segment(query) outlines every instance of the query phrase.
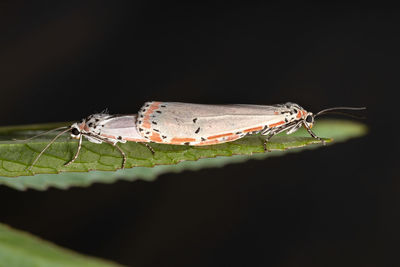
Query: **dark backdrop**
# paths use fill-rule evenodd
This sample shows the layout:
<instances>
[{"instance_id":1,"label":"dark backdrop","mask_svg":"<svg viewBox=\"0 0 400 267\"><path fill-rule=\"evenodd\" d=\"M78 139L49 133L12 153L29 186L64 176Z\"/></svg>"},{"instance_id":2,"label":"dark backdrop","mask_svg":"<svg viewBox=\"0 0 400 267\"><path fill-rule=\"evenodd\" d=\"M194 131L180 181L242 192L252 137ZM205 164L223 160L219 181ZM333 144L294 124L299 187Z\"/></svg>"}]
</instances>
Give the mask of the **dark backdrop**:
<instances>
[{"instance_id":1,"label":"dark backdrop","mask_svg":"<svg viewBox=\"0 0 400 267\"><path fill-rule=\"evenodd\" d=\"M154 100L205 103L241 103L270 104L293 101L314 112L327 107L346 105L368 107L366 122L371 131L366 137L317 150L201 171L162 175L154 182L120 182L110 185L96 184L88 188L20 192L0 186L0 221L77 251L134 266L397 266L400 262L396 254L400 248L400 191L397 131L398 111L396 92L399 87L399 9L345 4L339 5L283 4L215 4L137 1L89 1L73 3L56 1L45 4L26 4L16 1L8 4L0 3L0 125L5 125L77 120L107 107L111 113L135 113L144 101Z\"/></svg>"}]
</instances>

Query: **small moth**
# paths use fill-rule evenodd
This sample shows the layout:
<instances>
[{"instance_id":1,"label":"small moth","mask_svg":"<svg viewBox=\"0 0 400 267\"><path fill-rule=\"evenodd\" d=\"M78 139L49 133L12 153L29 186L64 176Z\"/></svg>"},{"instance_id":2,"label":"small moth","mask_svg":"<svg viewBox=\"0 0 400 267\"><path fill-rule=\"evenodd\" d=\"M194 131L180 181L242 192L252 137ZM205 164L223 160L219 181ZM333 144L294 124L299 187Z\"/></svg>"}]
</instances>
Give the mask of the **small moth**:
<instances>
[{"instance_id":1,"label":"small moth","mask_svg":"<svg viewBox=\"0 0 400 267\"><path fill-rule=\"evenodd\" d=\"M167 144L199 146L219 144L236 140L250 134L260 134L266 137L263 143L264 150L268 152L267 143L274 135L282 132L293 133L303 126L314 139L322 140L311 130L313 126L315 117L322 114L337 110L360 110L366 108L338 107L325 109L315 114L307 111L297 104L289 102L284 104L270 105L246 105L242 104L222 105L212 105L171 102L146 102L136 115L111 115L104 113L93 114L68 127L60 128L54 130L66 129L56 136L39 154L29 168L31 169L49 146L60 136L66 132L70 132L71 137L79 140L77 151L72 159L64 165L66 166L74 162L78 156L82 145L82 137L87 138L91 142L99 144L103 142L111 144L119 150L123 158L122 169L126 162L126 156L123 150L116 144L131 141L144 144L154 154L154 149L147 143L151 142Z\"/></svg>"},{"instance_id":2,"label":"small moth","mask_svg":"<svg viewBox=\"0 0 400 267\"><path fill-rule=\"evenodd\" d=\"M108 143L116 147L123 157L122 168L124 168L126 161L126 157L125 152L116 144L120 142L123 143L130 141L142 143L150 149L153 154L154 152L153 148L147 144L148 140L143 137L138 133L136 125L137 115L111 115L103 112L91 115L67 127L62 127L48 131L33 137L29 139L42 135L51 131L65 129L55 136L38 155L28 169L31 170L32 168L47 149L55 142L58 137L67 132L70 132L71 137L79 140L77 150L73 158L64 165L67 166L74 162L77 158L81 149L83 136L90 142L99 144L103 143Z\"/></svg>"}]
</instances>

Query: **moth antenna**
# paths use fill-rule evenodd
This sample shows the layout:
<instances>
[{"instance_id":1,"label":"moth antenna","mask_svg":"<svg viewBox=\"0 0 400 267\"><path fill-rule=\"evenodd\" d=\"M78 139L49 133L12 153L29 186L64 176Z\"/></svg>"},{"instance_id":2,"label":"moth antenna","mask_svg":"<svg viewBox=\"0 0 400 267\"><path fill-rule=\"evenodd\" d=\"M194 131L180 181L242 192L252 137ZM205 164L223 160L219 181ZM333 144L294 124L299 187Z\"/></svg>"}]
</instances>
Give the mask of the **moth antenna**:
<instances>
[{"instance_id":1,"label":"moth antenna","mask_svg":"<svg viewBox=\"0 0 400 267\"><path fill-rule=\"evenodd\" d=\"M366 119L366 117L364 116L360 116L352 114L341 112L334 111L332 112L328 112L328 114L337 114L353 118L358 119Z\"/></svg>"},{"instance_id":2,"label":"moth antenna","mask_svg":"<svg viewBox=\"0 0 400 267\"><path fill-rule=\"evenodd\" d=\"M12 139L15 141L28 141L38 137L46 134L51 132L63 129L70 128L69 126L62 126L64 127L60 127L46 131L31 137L26 139Z\"/></svg>"},{"instance_id":3,"label":"moth antenna","mask_svg":"<svg viewBox=\"0 0 400 267\"><path fill-rule=\"evenodd\" d=\"M331 108L328 108L320 111L313 116L316 117L322 114L327 113L332 113L329 111L344 110L364 110L367 108L365 107L335 107ZM340 114L344 114L348 115L349 114L343 113Z\"/></svg>"},{"instance_id":4,"label":"moth antenna","mask_svg":"<svg viewBox=\"0 0 400 267\"><path fill-rule=\"evenodd\" d=\"M67 132L72 128L68 127L69 128L65 130L56 135L46 146L39 154L32 163L28 169L30 171L39 159L43 154L56 140L57 139L63 134Z\"/></svg>"}]
</instances>

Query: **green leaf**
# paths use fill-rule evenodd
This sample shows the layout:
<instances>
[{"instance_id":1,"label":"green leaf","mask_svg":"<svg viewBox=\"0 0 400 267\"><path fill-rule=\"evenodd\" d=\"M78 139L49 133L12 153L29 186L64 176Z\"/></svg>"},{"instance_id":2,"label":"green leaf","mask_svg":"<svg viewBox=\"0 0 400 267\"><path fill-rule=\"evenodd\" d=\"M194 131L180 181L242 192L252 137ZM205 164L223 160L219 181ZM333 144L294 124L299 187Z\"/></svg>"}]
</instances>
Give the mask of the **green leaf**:
<instances>
[{"instance_id":1,"label":"green leaf","mask_svg":"<svg viewBox=\"0 0 400 267\"><path fill-rule=\"evenodd\" d=\"M312 137L305 131L301 130L291 135L283 134L273 137L268 144L268 148L273 152L264 153L262 136L249 136L236 141L217 145L196 147L158 144L151 144L156 152L154 155L142 144L131 142L120 145L127 155L126 169L116 171L122 165L122 158L118 150L109 144L96 144L84 141L80 155L74 163L67 167L63 165L72 158L77 148L77 141L63 137L56 141L42 156L30 172L26 170L38 154L55 135L49 134L39 138L25 142L19 141L6 141L6 140L26 138L39 133L38 129L44 130L61 125L49 124L47 125L40 125L0 128L0 134L3 141L0 141L0 183L21 190L32 188L44 190L52 186L65 189L74 186L87 186L95 182L111 183L118 179L133 180L140 178L150 180L162 173L169 172L177 172L187 169L196 169L209 167L222 166L231 163L244 161L253 158L261 159L271 156L282 155L285 150L296 151L321 146L320 142ZM360 123L344 120L322 120L317 122L313 130L317 135L328 138L324 140L329 144L333 139L337 142L364 135L367 131L366 126ZM25 176L27 177L7 178L17 176ZM90 170L96 170L89 173L85 173Z\"/></svg>"},{"instance_id":2,"label":"green leaf","mask_svg":"<svg viewBox=\"0 0 400 267\"><path fill-rule=\"evenodd\" d=\"M26 266L51 267L64 266L62 267L73 266L91 266L102 267L121 266L121 265L92 257L81 255L68 249L62 248L49 242L36 237L28 233L16 230L4 224L0 224L0 266L14 267L15 266L22 267Z\"/></svg>"}]
</instances>

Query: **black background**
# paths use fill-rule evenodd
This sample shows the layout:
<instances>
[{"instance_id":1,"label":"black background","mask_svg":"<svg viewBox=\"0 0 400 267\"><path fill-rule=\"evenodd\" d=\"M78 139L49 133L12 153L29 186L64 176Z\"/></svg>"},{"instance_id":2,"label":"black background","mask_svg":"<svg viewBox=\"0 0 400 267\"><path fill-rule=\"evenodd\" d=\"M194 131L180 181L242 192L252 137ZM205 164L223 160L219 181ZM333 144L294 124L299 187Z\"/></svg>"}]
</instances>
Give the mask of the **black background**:
<instances>
[{"instance_id":1,"label":"black background","mask_svg":"<svg viewBox=\"0 0 400 267\"><path fill-rule=\"evenodd\" d=\"M314 112L332 106L367 106L369 136L321 149L214 169L162 175L154 182L120 182L110 185L96 184L86 188L20 192L0 186L0 221L79 252L109 259L131 266L399 266L400 232L400 192L397 129L398 118L399 58L399 9L347 4L326 5L279 3L213 4L176 2L120 1L50 2L46 4L26 4L16 1L0 5L0 125L23 124L75 120L106 108L112 113L135 113L145 101L153 100L204 103L237 103L270 104L293 101Z\"/></svg>"}]
</instances>

